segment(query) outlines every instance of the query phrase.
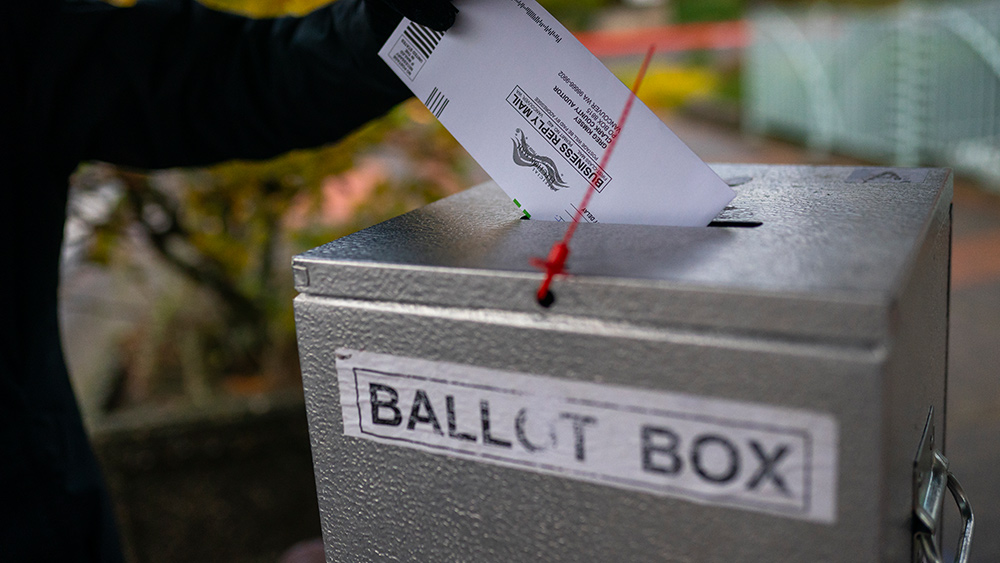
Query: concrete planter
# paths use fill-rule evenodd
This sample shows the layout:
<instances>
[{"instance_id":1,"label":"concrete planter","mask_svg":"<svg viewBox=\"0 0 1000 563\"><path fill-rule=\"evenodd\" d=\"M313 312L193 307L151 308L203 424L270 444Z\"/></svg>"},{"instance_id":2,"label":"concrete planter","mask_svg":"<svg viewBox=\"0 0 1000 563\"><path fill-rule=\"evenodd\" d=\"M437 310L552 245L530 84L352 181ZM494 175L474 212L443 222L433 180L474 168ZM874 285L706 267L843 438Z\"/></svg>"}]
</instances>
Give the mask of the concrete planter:
<instances>
[{"instance_id":1,"label":"concrete planter","mask_svg":"<svg viewBox=\"0 0 1000 563\"><path fill-rule=\"evenodd\" d=\"M108 417L92 427L92 440L115 500L124 547L129 560L138 563L179 562L272 562L293 543L320 536L319 521L308 432L301 392L217 404L207 408L133 411Z\"/></svg>"}]
</instances>

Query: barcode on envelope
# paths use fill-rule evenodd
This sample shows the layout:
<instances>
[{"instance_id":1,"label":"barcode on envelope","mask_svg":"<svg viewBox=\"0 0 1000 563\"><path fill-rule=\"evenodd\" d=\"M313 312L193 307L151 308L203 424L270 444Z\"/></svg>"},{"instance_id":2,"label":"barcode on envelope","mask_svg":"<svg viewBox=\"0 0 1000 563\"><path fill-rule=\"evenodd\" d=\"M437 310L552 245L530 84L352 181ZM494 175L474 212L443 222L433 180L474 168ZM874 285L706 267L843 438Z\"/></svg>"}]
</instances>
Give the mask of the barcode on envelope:
<instances>
[{"instance_id":1,"label":"barcode on envelope","mask_svg":"<svg viewBox=\"0 0 1000 563\"><path fill-rule=\"evenodd\" d=\"M404 30L404 36L408 38L414 47L426 58L430 57L443 36L443 33L428 28L413 22Z\"/></svg>"},{"instance_id":2,"label":"barcode on envelope","mask_svg":"<svg viewBox=\"0 0 1000 563\"><path fill-rule=\"evenodd\" d=\"M424 102L426 106L436 118L440 118L443 112L451 100L445 96L437 87L435 87Z\"/></svg>"},{"instance_id":3,"label":"barcode on envelope","mask_svg":"<svg viewBox=\"0 0 1000 563\"><path fill-rule=\"evenodd\" d=\"M384 58L395 65L411 81L415 79L441 41L444 34L430 29L415 23L411 22L397 36L396 41Z\"/></svg>"}]
</instances>

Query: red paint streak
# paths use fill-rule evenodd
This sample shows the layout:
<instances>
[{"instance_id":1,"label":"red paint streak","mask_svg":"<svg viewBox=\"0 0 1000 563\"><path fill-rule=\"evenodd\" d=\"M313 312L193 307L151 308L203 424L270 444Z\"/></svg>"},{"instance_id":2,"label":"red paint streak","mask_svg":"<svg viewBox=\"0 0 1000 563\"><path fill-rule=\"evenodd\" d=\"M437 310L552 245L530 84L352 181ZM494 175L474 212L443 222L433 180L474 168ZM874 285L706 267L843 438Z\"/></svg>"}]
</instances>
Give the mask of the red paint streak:
<instances>
[{"instance_id":1,"label":"red paint streak","mask_svg":"<svg viewBox=\"0 0 1000 563\"><path fill-rule=\"evenodd\" d=\"M601 172L606 168L620 135L623 130L634 103L637 98L636 94L648 69L652 57L656 49L654 45L650 45L620 117L617 122L619 130L612 138L602 157L598 171L593 177L580 205L576 209L574 216L562 240L553 245L548 256L544 261L536 258L532 260L532 264L545 271L545 277L538 290L536 296L539 302L544 302L549 293L549 289L554 276L565 273L565 263L569 253L569 243L574 234L591 198L596 191L596 186L601 177Z\"/></svg>"},{"instance_id":2,"label":"red paint streak","mask_svg":"<svg viewBox=\"0 0 1000 563\"><path fill-rule=\"evenodd\" d=\"M575 35L596 57L612 57L639 53L652 44L657 52L674 52L696 50L736 49L748 46L751 39L748 27L743 20L685 24L624 30L585 32Z\"/></svg>"}]
</instances>

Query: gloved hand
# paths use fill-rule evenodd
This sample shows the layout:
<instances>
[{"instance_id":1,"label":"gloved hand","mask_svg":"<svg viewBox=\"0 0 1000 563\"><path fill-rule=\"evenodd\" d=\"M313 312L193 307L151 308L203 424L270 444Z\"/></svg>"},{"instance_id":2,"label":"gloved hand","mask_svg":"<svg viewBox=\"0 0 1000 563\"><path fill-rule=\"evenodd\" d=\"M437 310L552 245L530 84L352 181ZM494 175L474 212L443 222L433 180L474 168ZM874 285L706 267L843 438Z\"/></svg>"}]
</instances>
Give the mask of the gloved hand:
<instances>
[{"instance_id":1,"label":"gloved hand","mask_svg":"<svg viewBox=\"0 0 1000 563\"><path fill-rule=\"evenodd\" d=\"M453 25L458 10L452 4L450 0L364 0L367 13L376 32L388 36L395 28L404 16L413 21L437 31L445 31Z\"/></svg>"}]
</instances>

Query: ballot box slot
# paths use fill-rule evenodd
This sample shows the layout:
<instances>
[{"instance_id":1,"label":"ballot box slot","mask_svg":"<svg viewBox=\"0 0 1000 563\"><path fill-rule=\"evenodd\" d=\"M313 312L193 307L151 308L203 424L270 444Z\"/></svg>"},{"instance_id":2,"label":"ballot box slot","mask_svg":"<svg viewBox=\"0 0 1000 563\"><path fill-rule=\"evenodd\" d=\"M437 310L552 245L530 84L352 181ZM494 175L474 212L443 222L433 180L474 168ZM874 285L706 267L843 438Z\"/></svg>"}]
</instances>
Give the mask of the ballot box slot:
<instances>
[{"instance_id":1,"label":"ballot box slot","mask_svg":"<svg viewBox=\"0 0 1000 563\"><path fill-rule=\"evenodd\" d=\"M751 220L714 220L707 226L711 227L734 228L755 228L763 225L763 222Z\"/></svg>"}]
</instances>

